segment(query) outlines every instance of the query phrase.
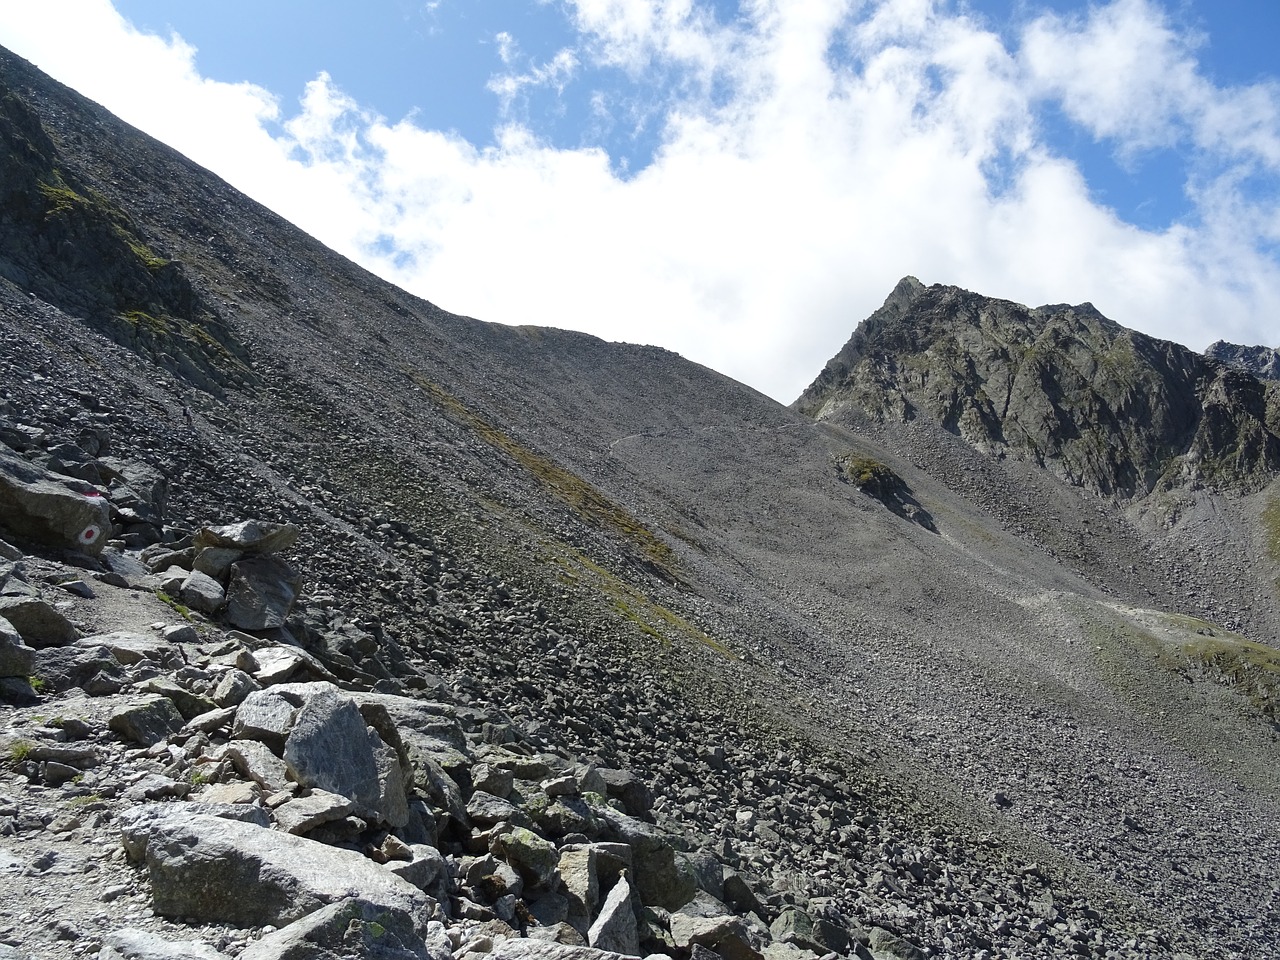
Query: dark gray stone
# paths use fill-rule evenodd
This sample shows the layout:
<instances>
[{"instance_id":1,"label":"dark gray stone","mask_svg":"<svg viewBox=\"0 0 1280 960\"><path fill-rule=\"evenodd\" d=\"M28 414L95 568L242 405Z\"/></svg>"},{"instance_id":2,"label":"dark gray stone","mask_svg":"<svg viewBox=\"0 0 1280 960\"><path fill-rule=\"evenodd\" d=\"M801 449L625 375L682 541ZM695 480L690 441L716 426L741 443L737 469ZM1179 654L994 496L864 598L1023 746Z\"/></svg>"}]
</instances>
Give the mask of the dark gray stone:
<instances>
[{"instance_id":1,"label":"dark gray stone","mask_svg":"<svg viewBox=\"0 0 1280 960\"><path fill-rule=\"evenodd\" d=\"M27 646L20 635L5 618L0 617L0 677L16 677L25 678L31 676L34 670L35 660L35 651Z\"/></svg>"},{"instance_id":2,"label":"dark gray stone","mask_svg":"<svg viewBox=\"0 0 1280 960\"><path fill-rule=\"evenodd\" d=\"M184 725L183 717L169 698L161 695L153 695L118 708L111 716L108 724L111 730L128 739L146 746L152 746L178 733Z\"/></svg>"},{"instance_id":3,"label":"dark gray stone","mask_svg":"<svg viewBox=\"0 0 1280 960\"><path fill-rule=\"evenodd\" d=\"M234 563L230 569L225 618L232 626L247 630L268 630L283 626L298 595L301 585L301 576L282 560L268 556L255 556Z\"/></svg>"},{"instance_id":4,"label":"dark gray stone","mask_svg":"<svg viewBox=\"0 0 1280 960\"><path fill-rule=\"evenodd\" d=\"M153 908L159 915L248 926L283 925L356 894L381 909L403 911L424 927L434 901L416 887L358 853L236 821L175 811L173 815L156 814L123 818L122 833L129 848L143 851L150 875Z\"/></svg>"},{"instance_id":5,"label":"dark gray stone","mask_svg":"<svg viewBox=\"0 0 1280 960\"><path fill-rule=\"evenodd\" d=\"M78 639L79 633L66 617L51 605L38 597L25 596L0 597L0 617L6 619L29 646L39 648L68 645Z\"/></svg>"},{"instance_id":6,"label":"dark gray stone","mask_svg":"<svg viewBox=\"0 0 1280 960\"><path fill-rule=\"evenodd\" d=\"M23 537L60 548L73 549L92 554L100 552L111 530L110 504L88 484L56 476L0 446L0 525Z\"/></svg>"}]
</instances>

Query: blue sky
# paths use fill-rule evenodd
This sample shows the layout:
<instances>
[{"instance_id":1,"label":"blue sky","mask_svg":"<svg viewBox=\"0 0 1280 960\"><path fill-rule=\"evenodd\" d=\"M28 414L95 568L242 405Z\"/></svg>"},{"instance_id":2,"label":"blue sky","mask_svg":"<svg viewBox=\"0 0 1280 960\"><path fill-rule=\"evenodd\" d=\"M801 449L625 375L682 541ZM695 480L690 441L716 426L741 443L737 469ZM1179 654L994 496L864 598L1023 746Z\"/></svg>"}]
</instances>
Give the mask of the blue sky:
<instances>
[{"instance_id":1,"label":"blue sky","mask_svg":"<svg viewBox=\"0 0 1280 960\"><path fill-rule=\"evenodd\" d=\"M445 308L495 321L570 326L610 338L657 342L790 401L904 273L1030 303L1090 300L1119 322L1202 349L1211 339L1280 342L1280 10L1275 0L969 0L393 0L361 5L335 0L200 3L159 0L50 0L0 14L0 42L182 151L349 256Z\"/></svg>"}]
</instances>

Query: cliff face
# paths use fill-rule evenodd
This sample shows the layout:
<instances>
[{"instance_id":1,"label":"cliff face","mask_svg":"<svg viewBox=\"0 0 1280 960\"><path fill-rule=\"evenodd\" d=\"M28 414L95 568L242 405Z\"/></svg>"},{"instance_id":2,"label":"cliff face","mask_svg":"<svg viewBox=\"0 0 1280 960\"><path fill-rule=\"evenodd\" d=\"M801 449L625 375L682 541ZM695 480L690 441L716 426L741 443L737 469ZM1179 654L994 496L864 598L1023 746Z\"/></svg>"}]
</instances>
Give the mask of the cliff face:
<instances>
[{"instance_id":1,"label":"cliff face","mask_svg":"<svg viewBox=\"0 0 1280 960\"><path fill-rule=\"evenodd\" d=\"M882 420L931 420L988 456L1027 459L1076 486L1123 498L1141 496L1161 487L1200 483L1250 488L1266 483L1280 464L1276 388L1243 371L1183 347L1124 329L1087 304L1028 307L943 285L925 286L910 276L899 283L882 307L865 321L792 407L816 419L838 421L852 413Z\"/></svg>"}]
</instances>

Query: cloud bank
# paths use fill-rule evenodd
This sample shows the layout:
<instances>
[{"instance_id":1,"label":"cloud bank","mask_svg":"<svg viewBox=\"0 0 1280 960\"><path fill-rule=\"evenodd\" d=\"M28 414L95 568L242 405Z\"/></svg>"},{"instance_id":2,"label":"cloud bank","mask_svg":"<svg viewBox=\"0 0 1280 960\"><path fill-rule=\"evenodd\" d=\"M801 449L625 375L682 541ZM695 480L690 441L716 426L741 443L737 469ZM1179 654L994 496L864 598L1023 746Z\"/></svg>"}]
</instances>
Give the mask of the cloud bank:
<instances>
[{"instance_id":1,"label":"cloud bank","mask_svg":"<svg viewBox=\"0 0 1280 960\"><path fill-rule=\"evenodd\" d=\"M501 55L490 83L498 119L493 144L478 146L450 133L380 117L343 93L340 80L321 74L289 105L261 88L215 82L200 76L196 51L180 39L139 34L104 0L49 0L7 11L0 42L211 169L337 250L446 309L494 321L571 327L610 339L661 344L789 402L906 273L1028 303L1089 301L1122 324L1199 348L1216 338L1252 343L1280 341L1280 85L1218 86L1200 68L1196 38L1180 33L1155 0L1114 0L1074 16L1033 15L1011 37L946 3L927 0L751 0L729 21L694 0L569 0L575 44L543 62L521 60L518 36L494 37ZM1077 162L1053 148L1048 124L1055 117L1094 139L1131 169L1169 150L1184 159L1187 214L1162 229L1140 229L1098 201ZM640 170L626 171L598 146L552 144L509 108L529 88L559 89L585 83L600 124L658 123L654 159Z\"/></svg>"}]
</instances>

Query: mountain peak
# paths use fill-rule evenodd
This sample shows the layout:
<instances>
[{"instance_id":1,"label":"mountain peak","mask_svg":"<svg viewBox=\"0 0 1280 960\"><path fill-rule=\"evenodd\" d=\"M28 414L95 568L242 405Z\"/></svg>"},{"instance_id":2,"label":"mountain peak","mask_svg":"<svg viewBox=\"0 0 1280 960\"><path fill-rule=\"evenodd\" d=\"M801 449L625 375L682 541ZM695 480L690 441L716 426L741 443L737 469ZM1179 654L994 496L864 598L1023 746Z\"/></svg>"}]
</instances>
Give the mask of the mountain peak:
<instances>
[{"instance_id":1,"label":"mountain peak","mask_svg":"<svg viewBox=\"0 0 1280 960\"><path fill-rule=\"evenodd\" d=\"M1237 372L1266 369L1266 357L1236 349L1229 384L1224 370L1186 348L1125 329L1088 304L1029 307L948 286L925 287L909 276L899 283L881 308L867 318L792 407L819 420L867 416L882 422L932 421L985 455L1028 460L1073 485L1124 498L1146 495L1161 485L1206 482L1244 487L1255 486L1280 466L1280 425L1268 413L1271 389Z\"/></svg>"}]
</instances>

